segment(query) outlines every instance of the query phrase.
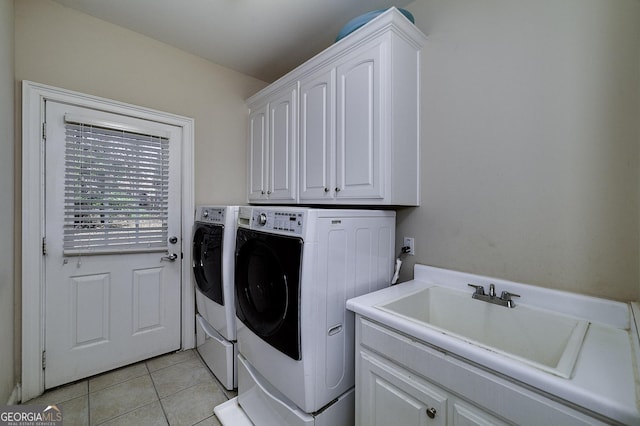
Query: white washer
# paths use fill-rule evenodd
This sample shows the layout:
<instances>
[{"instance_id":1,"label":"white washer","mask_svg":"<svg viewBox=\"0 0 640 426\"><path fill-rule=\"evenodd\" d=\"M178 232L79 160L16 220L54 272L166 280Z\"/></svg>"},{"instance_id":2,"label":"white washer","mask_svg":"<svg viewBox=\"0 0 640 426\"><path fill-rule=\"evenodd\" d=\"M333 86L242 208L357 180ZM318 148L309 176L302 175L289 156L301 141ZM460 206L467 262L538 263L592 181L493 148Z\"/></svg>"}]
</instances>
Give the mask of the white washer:
<instances>
[{"instance_id":1,"label":"white washer","mask_svg":"<svg viewBox=\"0 0 640 426\"><path fill-rule=\"evenodd\" d=\"M239 212L236 245L236 273L235 280L239 359L238 403L255 424L318 424L352 425L354 417L354 315L345 308L347 299L388 286L393 274L395 234L395 211L325 209L286 207L242 207Z\"/></svg>"},{"instance_id":2,"label":"white washer","mask_svg":"<svg viewBox=\"0 0 640 426\"><path fill-rule=\"evenodd\" d=\"M236 328L234 294L234 264L235 236L238 210L238 206L201 206L196 209L193 237L193 271L197 307L196 322L196 342L198 351L209 368L225 387L230 390L237 387L237 361Z\"/></svg>"}]
</instances>

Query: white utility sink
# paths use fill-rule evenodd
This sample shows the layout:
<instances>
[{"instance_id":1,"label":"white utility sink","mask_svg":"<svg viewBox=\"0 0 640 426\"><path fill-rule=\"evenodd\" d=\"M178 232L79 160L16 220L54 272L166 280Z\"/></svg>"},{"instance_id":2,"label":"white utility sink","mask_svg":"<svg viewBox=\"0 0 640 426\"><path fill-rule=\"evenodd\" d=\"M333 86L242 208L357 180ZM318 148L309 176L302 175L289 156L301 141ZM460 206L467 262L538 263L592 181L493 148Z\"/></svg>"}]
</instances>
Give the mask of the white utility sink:
<instances>
[{"instance_id":1,"label":"white utility sink","mask_svg":"<svg viewBox=\"0 0 640 426\"><path fill-rule=\"evenodd\" d=\"M375 306L379 309L413 322L423 325L491 351L497 352L564 378L570 378L590 322L547 311L520 305L510 308L472 299L472 293L438 286L433 286Z\"/></svg>"}]
</instances>

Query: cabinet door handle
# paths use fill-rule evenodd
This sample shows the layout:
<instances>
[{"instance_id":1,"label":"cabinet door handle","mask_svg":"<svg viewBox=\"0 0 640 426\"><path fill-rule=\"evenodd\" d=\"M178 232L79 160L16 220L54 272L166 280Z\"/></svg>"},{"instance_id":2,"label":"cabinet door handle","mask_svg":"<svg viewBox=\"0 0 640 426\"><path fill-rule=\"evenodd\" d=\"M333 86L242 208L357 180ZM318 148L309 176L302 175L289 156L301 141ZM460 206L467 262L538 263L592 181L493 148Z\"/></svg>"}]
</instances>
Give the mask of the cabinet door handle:
<instances>
[{"instance_id":1,"label":"cabinet door handle","mask_svg":"<svg viewBox=\"0 0 640 426\"><path fill-rule=\"evenodd\" d=\"M329 188L325 187L324 190L325 194L326 193L330 191Z\"/></svg>"},{"instance_id":2,"label":"cabinet door handle","mask_svg":"<svg viewBox=\"0 0 640 426\"><path fill-rule=\"evenodd\" d=\"M436 409L434 408L428 408L426 411L428 417L432 419L435 418L436 414Z\"/></svg>"},{"instance_id":3,"label":"cabinet door handle","mask_svg":"<svg viewBox=\"0 0 640 426\"><path fill-rule=\"evenodd\" d=\"M340 188L338 187L336 187L335 190L335 192L340 192Z\"/></svg>"}]
</instances>

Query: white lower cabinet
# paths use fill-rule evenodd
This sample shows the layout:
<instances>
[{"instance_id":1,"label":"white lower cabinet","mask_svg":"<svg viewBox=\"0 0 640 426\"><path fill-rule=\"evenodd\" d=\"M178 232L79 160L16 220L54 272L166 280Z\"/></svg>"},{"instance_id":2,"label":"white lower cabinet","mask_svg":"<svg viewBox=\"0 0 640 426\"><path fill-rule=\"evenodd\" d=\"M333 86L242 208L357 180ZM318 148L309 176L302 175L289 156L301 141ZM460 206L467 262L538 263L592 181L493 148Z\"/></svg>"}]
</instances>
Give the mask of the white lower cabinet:
<instances>
[{"instance_id":1,"label":"white lower cabinet","mask_svg":"<svg viewBox=\"0 0 640 426\"><path fill-rule=\"evenodd\" d=\"M446 425L447 394L443 392L420 378L383 360L362 349L359 354L362 375L359 384L364 389L361 398L361 415L358 419L358 423L364 425L393 425L397 424L409 426L430 425Z\"/></svg>"},{"instance_id":2,"label":"white lower cabinet","mask_svg":"<svg viewBox=\"0 0 640 426\"><path fill-rule=\"evenodd\" d=\"M508 424L470 404L459 399L417 375L394 364L362 348L359 352L359 380L357 385L363 389L358 395L359 405L356 416L357 425L443 426L447 425L470 426L506 425Z\"/></svg>"},{"instance_id":3,"label":"white lower cabinet","mask_svg":"<svg viewBox=\"0 0 640 426\"><path fill-rule=\"evenodd\" d=\"M509 424L504 422L484 411L459 399L454 399L451 404L450 415L450 424L458 426L480 426L503 425Z\"/></svg>"},{"instance_id":4,"label":"white lower cabinet","mask_svg":"<svg viewBox=\"0 0 640 426\"><path fill-rule=\"evenodd\" d=\"M369 320L357 314L356 319L356 426L398 426L439 425L465 426L512 425L532 426L543 425L597 425L614 424L589 413L575 409L557 398L536 392L521 384L478 367L428 344L405 335L381 324Z\"/></svg>"}]
</instances>

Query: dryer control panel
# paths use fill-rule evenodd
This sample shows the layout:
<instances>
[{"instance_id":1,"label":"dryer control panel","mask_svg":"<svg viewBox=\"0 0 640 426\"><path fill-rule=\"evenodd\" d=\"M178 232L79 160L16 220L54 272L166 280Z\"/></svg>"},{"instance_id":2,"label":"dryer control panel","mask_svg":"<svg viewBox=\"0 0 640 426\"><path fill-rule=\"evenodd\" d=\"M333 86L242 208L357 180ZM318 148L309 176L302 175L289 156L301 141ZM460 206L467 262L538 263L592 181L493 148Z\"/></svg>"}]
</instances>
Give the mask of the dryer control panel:
<instances>
[{"instance_id":1,"label":"dryer control panel","mask_svg":"<svg viewBox=\"0 0 640 426\"><path fill-rule=\"evenodd\" d=\"M301 235L303 231L304 217L304 212L300 211L286 211L268 210L254 209L252 213L251 226L254 229L258 229L268 231L278 231L290 233L297 235Z\"/></svg>"},{"instance_id":2,"label":"dryer control panel","mask_svg":"<svg viewBox=\"0 0 640 426\"><path fill-rule=\"evenodd\" d=\"M201 207L197 212L196 217L196 221L202 222L213 223L217 223L224 224L225 220L225 213L226 209L223 207Z\"/></svg>"}]
</instances>

